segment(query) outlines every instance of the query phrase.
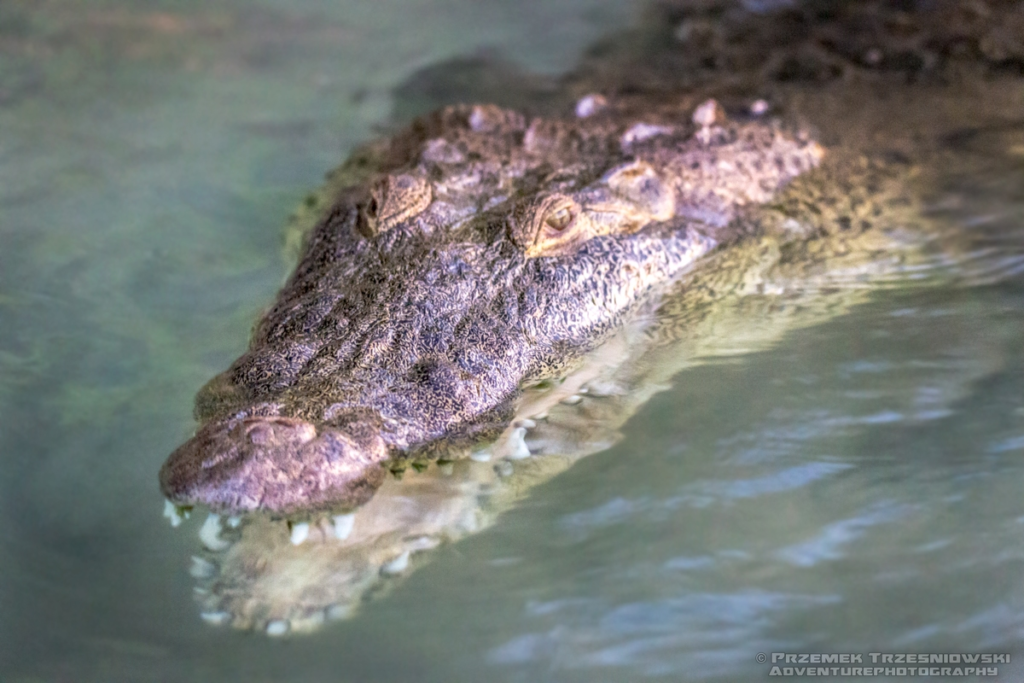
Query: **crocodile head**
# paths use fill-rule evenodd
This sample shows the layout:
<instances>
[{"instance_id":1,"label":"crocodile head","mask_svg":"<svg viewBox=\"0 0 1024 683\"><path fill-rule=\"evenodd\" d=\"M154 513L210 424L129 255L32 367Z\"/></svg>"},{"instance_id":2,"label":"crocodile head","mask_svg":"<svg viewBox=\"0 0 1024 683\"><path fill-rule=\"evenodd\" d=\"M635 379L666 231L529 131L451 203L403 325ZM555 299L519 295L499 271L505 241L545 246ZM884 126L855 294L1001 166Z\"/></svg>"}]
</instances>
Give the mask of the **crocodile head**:
<instances>
[{"instance_id":1,"label":"crocodile head","mask_svg":"<svg viewBox=\"0 0 1024 683\"><path fill-rule=\"evenodd\" d=\"M813 142L756 119L728 120L713 100L697 108L680 102L635 113L592 96L581 102L576 119L534 118L492 106L456 106L426 117L382 145L364 181L334 192L329 208L308 236L299 265L255 330L248 351L200 391L196 404L199 432L171 455L159 475L164 493L177 505L205 504L218 513L263 510L284 514L355 507L367 501L385 477L386 463L405 458L445 457L467 444L493 437L507 427L524 387L564 376L576 360L602 342L653 291L674 278L710 250L742 233L751 207L768 201L785 182L817 165L822 150Z\"/></svg>"}]
</instances>

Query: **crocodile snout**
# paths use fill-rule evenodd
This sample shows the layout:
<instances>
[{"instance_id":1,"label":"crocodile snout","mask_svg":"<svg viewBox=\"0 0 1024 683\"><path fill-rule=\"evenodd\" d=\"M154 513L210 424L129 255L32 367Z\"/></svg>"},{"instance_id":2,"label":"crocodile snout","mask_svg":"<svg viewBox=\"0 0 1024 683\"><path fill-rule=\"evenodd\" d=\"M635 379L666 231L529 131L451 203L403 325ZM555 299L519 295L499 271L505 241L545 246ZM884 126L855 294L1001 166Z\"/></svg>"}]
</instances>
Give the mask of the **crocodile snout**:
<instances>
[{"instance_id":1,"label":"crocodile snout","mask_svg":"<svg viewBox=\"0 0 1024 683\"><path fill-rule=\"evenodd\" d=\"M388 451L376 425L357 421L348 422L343 429L317 425L298 418L273 416L228 419L207 424L191 439L176 450L160 470L160 483L164 494L176 505L206 504L215 512L234 512L263 510L286 515L300 510L352 508L367 502L384 479Z\"/></svg>"}]
</instances>

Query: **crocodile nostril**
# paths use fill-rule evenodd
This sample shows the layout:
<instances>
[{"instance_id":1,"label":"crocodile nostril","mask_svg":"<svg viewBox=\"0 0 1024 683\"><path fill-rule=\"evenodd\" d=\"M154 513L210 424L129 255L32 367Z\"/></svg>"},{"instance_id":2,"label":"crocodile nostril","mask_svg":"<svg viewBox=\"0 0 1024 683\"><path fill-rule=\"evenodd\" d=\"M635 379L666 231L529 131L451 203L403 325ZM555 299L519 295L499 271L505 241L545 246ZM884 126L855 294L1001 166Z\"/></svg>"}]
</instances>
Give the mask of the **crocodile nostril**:
<instances>
[{"instance_id":1,"label":"crocodile nostril","mask_svg":"<svg viewBox=\"0 0 1024 683\"><path fill-rule=\"evenodd\" d=\"M314 425L305 421L284 417L267 419L250 419L245 421L244 428L244 436L252 445L263 446L277 441L284 442L295 442L300 445L307 443L316 437L317 431Z\"/></svg>"},{"instance_id":2,"label":"crocodile nostril","mask_svg":"<svg viewBox=\"0 0 1024 683\"><path fill-rule=\"evenodd\" d=\"M267 423L258 423L260 424L252 425L247 431L247 435L250 442L256 445L261 445L267 443L273 436L273 429Z\"/></svg>"}]
</instances>

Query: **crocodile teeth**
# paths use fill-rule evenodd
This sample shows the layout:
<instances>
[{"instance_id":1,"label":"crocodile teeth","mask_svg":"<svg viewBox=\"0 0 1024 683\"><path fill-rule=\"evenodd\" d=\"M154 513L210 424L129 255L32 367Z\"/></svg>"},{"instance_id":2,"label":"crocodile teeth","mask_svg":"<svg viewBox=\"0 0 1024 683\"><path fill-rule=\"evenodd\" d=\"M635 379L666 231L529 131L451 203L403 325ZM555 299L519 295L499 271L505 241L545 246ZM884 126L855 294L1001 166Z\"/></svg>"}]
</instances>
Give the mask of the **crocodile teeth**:
<instances>
[{"instance_id":1,"label":"crocodile teeth","mask_svg":"<svg viewBox=\"0 0 1024 683\"><path fill-rule=\"evenodd\" d=\"M536 427L536 422L531 419L524 419L519 422L519 426L523 428L528 430L532 429Z\"/></svg>"},{"instance_id":2,"label":"crocodile teeth","mask_svg":"<svg viewBox=\"0 0 1024 683\"><path fill-rule=\"evenodd\" d=\"M266 631L267 635L276 637L286 635L290 629L290 623L288 620L278 619L269 621L266 627Z\"/></svg>"},{"instance_id":3,"label":"crocodile teeth","mask_svg":"<svg viewBox=\"0 0 1024 683\"><path fill-rule=\"evenodd\" d=\"M487 462L491 460L492 456L490 450L486 449L482 449L471 452L470 459L477 462Z\"/></svg>"},{"instance_id":4,"label":"crocodile teeth","mask_svg":"<svg viewBox=\"0 0 1024 683\"><path fill-rule=\"evenodd\" d=\"M212 625L219 626L226 624L231 618L231 614L225 611L204 611L199 614L202 620Z\"/></svg>"},{"instance_id":5,"label":"crocodile teeth","mask_svg":"<svg viewBox=\"0 0 1024 683\"><path fill-rule=\"evenodd\" d=\"M437 547L441 544L441 540L437 537L425 535L407 539L406 547L409 552L416 552L433 549Z\"/></svg>"},{"instance_id":6,"label":"crocodile teeth","mask_svg":"<svg viewBox=\"0 0 1024 683\"><path fill-rule=\"evenodd\" d=\"M304 522L291 525L290 542L294 545L300 545L308 538L310 529L309 523Z\"/></svg>"},{"instance_id":7,"label":"crocodile teeth","mask_svg":"<svg viewBox=\"0 0 1024 683\"><path fill-rule=\"evenodd\" d=\"M574 394L565 398L561 401L563 404L570 405L576 405L582 401L582 396L578 394Z\"/></svg>"},{"instance_id":8,"label":"crocodile teeth","mask_svg":"<svg viewBox=\"0 0 1024 683\"><path fill-rule=\"evenodd\" d=\"M217 552L227 549L232 544L220 537L221 528L220 515L212 513L210 513L199 531L199 537L204 546L211 551Z\"/></svg>"},{"instance_id":9,"label":"crocodile teeth","mask_svg":"<svg viewBox=\"0 0 1024 683\"><path fill-rule=\"evenodd\" d=\"M475 533L479 528L479 523L476 510L467 510L462 516L456 526L457 529L466 533Z\"/></svg>"},{"instance_id":10,"label":"crocodile teeth","mask_svg":"<svg viewBox=\"0 0 1024 683\"><path fill-rule=\"evenodd\" d=\"M507 458L511 460L520 460L530 457L531 454L525 442L526 428L520 427L513 430L509 439L509 450Z\"/></svg>"},{"instance_id":11,"label":"crocodile teeth","mask_svg":"<svg viewBox=\"0 0 1024 683\"><path fill-rule=\"evenodd\" d=\"M178 506L166 499L162 515L169 520L172 527L177 527L186 519L188 519L191 513L191 508L187 507Z\"/></svg>"},{"instance_id":12,"label":"crocodile teeth","mask_svg":"<svg viewBox=\"0 0 1024 683\"><path fill-rule=\"evenodd\" d=\"M230 528L235 529L239 527L242 521L240 516L231 516L226 519L227 524Z\"/></svg>"},{"instance_id":13,"label":"crocodile teeth","mask_svg":"<svg viewBox=\"0 0 1024 683\"><path fill-rule=\"evenodd\" d=\"M333 520L334 535L340 540L345 540L351 535L354 525L355 517L354 513L334 515Z\"/></svg>"},{"instance_id":14,"label":"crocodile teeth","mask_svg":"<svg viewBox=\"0 0 1024 683\"><path fill-rule=\"evenodd\" d=\"M196 556L191 557L192 563L189 570L191 576L198 579L210 578L216 574L217 568L215 564L203 558Z\"/></svg>"},{"instance_id":15,"label":"crocodile teeth","mask_svg":"<svg viewBox=\"0 0 1024 683\"><path fill-rule=\"evenodd\" d=\"M353 615L354 611L352 605L341 603L340 603L329 606L325 611L325 615L326 619L334 621L348 619Z\"/></svg>"},{"instance_id":16,"label":"crocodile teeth","mask_svg":"<svg viewBox=\"0 0 1024 683\"><path fill-rule=\"evenodd\" d=\"M406 570L409 564L410 552L407 550L396 558L384 564L381 569L382 573L388 575L395 575L400 574Z\"/></svg>"}]
</instances>

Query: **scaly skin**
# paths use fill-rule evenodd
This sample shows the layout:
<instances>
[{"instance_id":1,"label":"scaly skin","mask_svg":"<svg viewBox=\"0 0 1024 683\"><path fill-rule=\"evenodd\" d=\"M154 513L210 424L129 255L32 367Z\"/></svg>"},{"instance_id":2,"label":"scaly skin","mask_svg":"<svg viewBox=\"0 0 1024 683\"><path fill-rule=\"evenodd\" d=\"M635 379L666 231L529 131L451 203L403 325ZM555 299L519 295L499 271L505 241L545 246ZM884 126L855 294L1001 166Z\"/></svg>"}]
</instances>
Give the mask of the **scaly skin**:
<instances>
[{"instance_id":1,"label":"scaly skin","mask_svg":"<svg viewBox=\"0 0 1024 683\"><path fill-rule=\"evenodd\" d=\"M429 456L499 434L509 422L523 387L564 375L583 354L599 345L650 294L719 246L739 239L754 207L772 199L781 186L818 164L823 150L813 141L752 117L730 122L713 100L696 112L669 102L642 116L625 116L611 108L582 119L534 119L492 106L453 107L419 121L389 142L383 167L367 182L343 190L308 240L301 263L257 327L248 352L198 394L197 417L204 423L195 437L172 454L160 475L165 494L177 505L205 504L218 512L267 511L285 514L358 506L380 485L388 460Z\"/></svg>"}]
</instances>

